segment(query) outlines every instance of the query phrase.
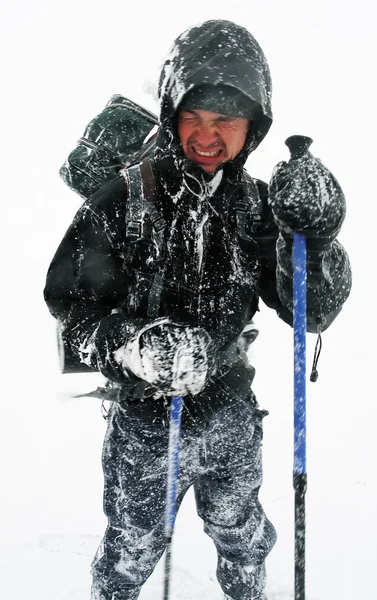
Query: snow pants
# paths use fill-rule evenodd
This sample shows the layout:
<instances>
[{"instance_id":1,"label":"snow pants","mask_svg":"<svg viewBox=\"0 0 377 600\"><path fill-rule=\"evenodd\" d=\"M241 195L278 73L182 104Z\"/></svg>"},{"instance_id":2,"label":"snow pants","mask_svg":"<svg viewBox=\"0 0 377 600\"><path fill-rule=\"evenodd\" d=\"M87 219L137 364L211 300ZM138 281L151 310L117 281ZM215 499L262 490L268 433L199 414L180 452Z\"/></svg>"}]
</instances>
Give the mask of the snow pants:
<instances>
[{"instance_id":1,"label":"snow pants","mask_svg":"<svg viewBox=\"0 0 377 600\"><path fill-rule=\"evenodd\" d=\"M209 421L182 431L181 440L179 486L179 504L190 485L194 487L198 515L203 519L205 532L213 539L218 555L217 578L226 596L235 600L264 600L265 560L276 540L275 530L266 517L258 498L258 493L262 479L261 451L262 433L262 413L256 408L256 400L252 397L219 412ZM127 409L114 403L110 412L103 453L103 466L105 482L104 497L104 510L108 520L106 532L92 564L92 600L136 600L143 584L151 574L165 549L164 518L166 497L168 426L163 424L147 424L138 418L127 414Z\"/></svg>"}]
</instances>

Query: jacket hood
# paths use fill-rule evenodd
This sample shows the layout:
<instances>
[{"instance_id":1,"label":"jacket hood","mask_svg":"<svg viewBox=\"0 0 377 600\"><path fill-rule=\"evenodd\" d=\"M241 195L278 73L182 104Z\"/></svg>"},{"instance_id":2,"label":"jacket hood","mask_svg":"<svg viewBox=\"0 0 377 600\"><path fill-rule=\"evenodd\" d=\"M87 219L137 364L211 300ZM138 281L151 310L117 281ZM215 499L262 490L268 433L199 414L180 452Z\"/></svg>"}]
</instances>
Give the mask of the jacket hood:
<instances>
[{"instance_id":1,"label":"jacket hood","mask_svg":"<svg viewBox=\"0 0 377 600\"><path fill-rule=\"evenodd\" d=\"M272 123L271 98L272 89L269 68L263 52L256 40L246 29L230 21L222 20L211 20L187 30L176 39L163 67L159 83L160 121L163 128L171 131L174 137L174 117L185 95L194 88L205 84L230 86L245 95L254 105L252 131L240 154L244 163L249 153L255 149L266 135Z\"/></svg>"}]
</instances>

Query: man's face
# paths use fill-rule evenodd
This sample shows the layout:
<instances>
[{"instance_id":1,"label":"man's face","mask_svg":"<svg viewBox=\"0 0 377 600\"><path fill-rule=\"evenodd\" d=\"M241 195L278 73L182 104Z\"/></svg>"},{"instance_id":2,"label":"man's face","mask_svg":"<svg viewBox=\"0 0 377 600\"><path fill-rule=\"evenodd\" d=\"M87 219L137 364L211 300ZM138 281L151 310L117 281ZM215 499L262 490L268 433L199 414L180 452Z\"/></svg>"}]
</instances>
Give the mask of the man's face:
<instances>
[{"instance_id":1,"label":"man's face","mask_svg":"<svg viewBox=\"0 0 377 600\"><path fill-rule=\"evenodd\" d=\"M219 165L236 157L242 149L245 142L248 130L249 120L244 118L229 116L203 110L191 110L179 111L178 120L178 133L183 150L186 156L209 173L214 173Z\"/></svg>"}]
</instances>

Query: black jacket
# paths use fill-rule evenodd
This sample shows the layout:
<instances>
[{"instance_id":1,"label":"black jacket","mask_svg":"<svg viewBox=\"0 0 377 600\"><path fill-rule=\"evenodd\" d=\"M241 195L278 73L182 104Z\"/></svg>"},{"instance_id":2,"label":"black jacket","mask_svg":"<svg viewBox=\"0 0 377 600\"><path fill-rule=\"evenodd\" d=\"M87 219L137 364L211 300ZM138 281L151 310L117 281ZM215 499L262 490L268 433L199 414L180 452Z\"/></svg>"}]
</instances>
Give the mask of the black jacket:
<instances>
[{"instance_id":1,"label":"black jacket","mask_svg":"<svg viewBox=\"0 0 377 600\"><path fill-rule=\"evenodd\" d=\"M111 383L101 396L124 402L135 411L148 417L164 416L167 399L135 376L120 369L114 354L135 332L153 319L163 316L203 327L212 336L218 357L218 369L204 390L195 397L185 398L185 415L195 420L206 418L220 407L247 397L254 373L241 346L242 333L257 309L259 297L286 322L292 326L292 285L290 240L280 235L268 201L267 184L246 177L243 165L248 155L260 142L268 130L272 117L270 107L271 84L267 64L259 47L249 33L231 23L216 20L187 32L176 41L171 55L164 67L160 82L161 122L153 164L158 210L165 221L163 253L159 253L152 235L144 227L137 242L127 237L128 189L122 174L101 189L80 208L59 247L49 269L44 296L51 312L62 325L65 344L89 366L101 370ZM238 88L260 107L243 149L235 159L222 166L212 178L184 156L177 136L175 120L179 103L188 89L203 82L224 83ZM351 274L347 256L341 245L330 236L324 246L308 252L308 332L324 331L339 312L349 293ZM339 218L329 226L331 231L338 232ZM233 60L235 47L238 60Z\"/></svg>"}]
</instances>

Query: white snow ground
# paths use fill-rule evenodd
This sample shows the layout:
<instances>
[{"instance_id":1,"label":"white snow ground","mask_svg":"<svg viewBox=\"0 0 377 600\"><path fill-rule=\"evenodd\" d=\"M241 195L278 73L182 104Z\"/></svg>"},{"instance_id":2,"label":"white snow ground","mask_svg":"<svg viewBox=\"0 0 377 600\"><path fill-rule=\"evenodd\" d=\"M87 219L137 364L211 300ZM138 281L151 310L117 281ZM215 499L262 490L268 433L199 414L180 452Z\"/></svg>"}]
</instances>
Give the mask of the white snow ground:
<instances>
[{"instance_id":1,"label":"white snow ground","mask_svg":"<svg viewBox=\"0 0 377 600\"><path fill-rule=\"evenodd\" d=\"M376 92L374 80L376 48L375 22L369 0L354 3L292 0L192 2L178 6L173 0L152 4L67 0L62 5L39 0L0 4L2 74L0 163L2 167L1 258L1 364L0 475L0 596L2 600L84 600L89 598L89 564L105 525L102 509L101 443L105 426L96 399L64 400L66 390L94 389L96 376L59 376L57 369L54 338L55 325L41 299L45 274L52 256L80 201L60 181L56 172L89 120L100 110L113 93L120 92L156 111L153 98L147 93L157 76L160 63L174 37L190 24L210 18L229 18L246 26L258 38L270 62L274 84L275 125L248 165L252 174L268 181L276 161L288 158L283 139L296 132L313 136L313 150L338 177L348 198L348 217L340 237L350 252L354 273L354 290L341 315L324 337L319 382L308 386L307 600L349 600L377 598L375 578L377 528L375 510L377 505L376 446L375 340L376 336L375 187ZM264 306L257 320L261 333L253 351L257 374L255 386L261 405L271 412L265 423L263 503L280 536L268 562L270 600L286 600L292 597L293 575L292 410L292 331ZM190 493L180 510L174 542L172 600L222 599L214 577L215 557L211 542L203 535ZM162 597L161 564L142 592L141 600ZM309 337L309 358L315 340Z\"/></svg>"}]
</instances>

